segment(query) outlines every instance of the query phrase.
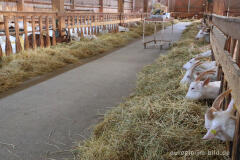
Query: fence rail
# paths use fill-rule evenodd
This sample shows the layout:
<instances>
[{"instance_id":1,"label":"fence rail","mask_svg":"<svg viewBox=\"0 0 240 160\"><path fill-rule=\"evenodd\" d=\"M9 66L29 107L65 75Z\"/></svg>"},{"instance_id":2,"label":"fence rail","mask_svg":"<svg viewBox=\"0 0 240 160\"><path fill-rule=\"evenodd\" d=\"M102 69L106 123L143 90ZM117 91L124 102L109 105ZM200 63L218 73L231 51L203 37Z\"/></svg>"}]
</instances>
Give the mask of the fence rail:
<instances>
[{"instance_id":1,"label":"fence rail","mask_svg":"<svg viewBox=\"0 0 240 160\"><path fill-rule=\"evenodd\" d=\"M239 130L240 124L240 67L240 35L239 31L240 25L240 18L230 18L216 15L212 15L209 19L210 19L211 29L211 43L214 56L218 65L218 79L221 80L221 93L229 88L232 89L232 96L234 99L235 104L237 110L236 114L237 118L235 130L235 134L233 143L230 143L229 147L230 153L232 153L231 159L236 160L240 159L240 153L239 149L240 139L240 134ZM229 97L224 100L223 109L226 109L230 101L231 97Z\"/></svg>"},{"instance_id":2,"label":"fence rail","mask_svg":"<svg viewBox=\"0 0 240 160\"><path fill-rule=\"evenodd\" d=\"M48 47L52 45L56 45L57 42L67 41L73 35L80 37L83 37L87 35L95 35L99 33L104 31L111 32L117 32L119 25L125 25L131 22L135 22L143 20L144 17L148 16L148 14L131 13L132 14L114 13L87 13L67 12L63 13L51 12L16 12L0 11L0 15L2 15L4 20L3 27L4 28L0 34L1 45L0 46L0 57L3 56L3 51L8 56L14 52L17 53L25 49L41 47Z\"/></svg>"}]
</instances>

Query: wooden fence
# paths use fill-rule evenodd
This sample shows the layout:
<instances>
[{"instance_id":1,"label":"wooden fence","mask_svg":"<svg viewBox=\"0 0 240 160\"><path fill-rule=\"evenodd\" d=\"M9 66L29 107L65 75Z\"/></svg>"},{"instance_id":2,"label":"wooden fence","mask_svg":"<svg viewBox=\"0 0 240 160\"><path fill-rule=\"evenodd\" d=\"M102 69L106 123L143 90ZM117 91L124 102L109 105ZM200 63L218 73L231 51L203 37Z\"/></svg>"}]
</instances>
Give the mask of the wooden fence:
<instances>
[{"instance_id":1,"label":"wooden fence","mask_svg":"<svg viewBox=\"0 0 240 160\"><path fill-rule=\"evenodd\" d=\"M13 53L13 49L17 53L24 49L34 48L41 47L49 47L52 45L56 45L56 43L68 40L72 33L79 37L83 37L87 35L97 35L101 31L114 32L118 32L118 26L127 24L131 22L135 22L143 20L143 18L147 16L147 14L131 13L132 14L114 13L85 13L67 12L59 14L56 12L13 12L1 11L0 15L3 15L4 19L4 30L0 33L0 37L5 37L5 49L2 49L0 44L0 57L3 56L3 51L7 56ZM14 41L14 46L12 45L12 41Z\"/></svg>"},{"instance_id":2,"label":"wooden fence","mask_svg":"<svg viewBox=\"0 0 240 160\"><path fill-rule=\"evenodd\" d=\"M228 89L232 89L232 96L235 102L235 106L237 110L236 115L237 117L234 141L227 144L231 154L232 160L240 160L240 145L239 147L240 139L240 133L239 129L240 121L240 68L239 70L240 64L240 31L239 33L240 25L240 18L231 18L215 15L209 16L209 23L211 26L211 43L214 56L218 65L218 79L221 80L221 92L222 92ZM222 108L226 109L231 99L230 96L225 99Z\"/></svg>"}]
</instances>

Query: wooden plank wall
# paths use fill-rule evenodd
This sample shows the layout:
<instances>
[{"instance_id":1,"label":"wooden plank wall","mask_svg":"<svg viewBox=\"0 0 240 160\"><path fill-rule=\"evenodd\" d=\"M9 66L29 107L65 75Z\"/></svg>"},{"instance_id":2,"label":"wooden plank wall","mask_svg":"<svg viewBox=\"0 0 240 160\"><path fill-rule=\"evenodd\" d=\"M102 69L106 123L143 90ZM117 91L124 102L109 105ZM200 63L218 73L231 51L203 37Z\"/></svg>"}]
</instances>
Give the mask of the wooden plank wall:
<instances>
[{"instance_id":1,"label":"wooden plank wall","mask_svg":"<svg viewBox=\"0 0 240 160\"><path fill-rule=\"evenodd\" d=\"M227 14L230 16L236 17L234 16L240 16L240 1L238 0L218 0L216 1L217 0L213 1L213 13L219 15L227 16Z\"/></svg>"},{"instance_id":2,"label":"wooden plank wall","mask_svg":"<svg viewBox=\"0 0 240 160\"><path fill-rule=\"evenodd\" d=\"M232 89L232 96L234 99L236 111L237 121L236 120L235 134L233 142L228 143L229 148L231 155L232 160L240 160L240 133L239 129L240 125L240 86L240 47L240 33L238 32L240 27L240 18L231 18L220 16L214 15L208 18L212 20L210 22L212 26L211 33L211 41L212 49L214 53L214 56L218 65L219 70L218 71L219 76L218 77L221 82L221 92L222 92L228 89ZM230 101L231 97L228 97L224 100L223 109L226 109Z\"/></svg>"},{"instance_id":3,"label":"wooden plank wall","mask_svg":"<svg viewBox=\"0 0 240 160\"><path fill-rule=\"evenodd\" d=\"M118 0L68 0L64 0L64 6L65 10L73 12L75 11L77 12L81 11L86 12L86 11L93 12L97 13L100 12L101 4L102 1L103 8L103 12L112 13L117 13L118 11ZM24 0L24 11L52 11L52 2L55 3L51 0ZM18 9L17 1L8 2L5 0L0 0L0 11L23 11ZM125 13L129 13L133 11L134 5L134 0L124 0L123 7Z\"/></svg>"}]
</instances>

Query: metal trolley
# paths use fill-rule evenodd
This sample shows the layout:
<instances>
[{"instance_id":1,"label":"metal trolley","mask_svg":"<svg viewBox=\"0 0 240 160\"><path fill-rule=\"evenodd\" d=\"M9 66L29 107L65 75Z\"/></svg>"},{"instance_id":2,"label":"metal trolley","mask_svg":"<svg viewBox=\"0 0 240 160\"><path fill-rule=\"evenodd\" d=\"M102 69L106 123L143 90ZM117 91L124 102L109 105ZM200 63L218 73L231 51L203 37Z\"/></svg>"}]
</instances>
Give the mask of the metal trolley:
<instances>
[{"instance_id":1,"label":"metal trolley","mask_svg":"<svg viewBox=\"0 0 240 160\"><path fill-rule=\"evenodd\" d=\"M159 18L145 18L143 22L143 42L145 50L147 48L147 44L153 43L155 47L160 46L160 48L161 50L164 43L168 43L169 45L170 46L173 42L173 40L164 40L164 39L163 35L165 31L164 24L168 22L171 22L172 29L171 36L173 33L173 23L174 19L172 18L167 19ZM153 23L155 24L154 29L154 39L149 41L146 41L145 43L145 27L146 23ZM157 39L157 23L161 23L162 25L162 27L160 39ZM160 43L157 43L158 42Z\"/></svg>"}]
</instances>

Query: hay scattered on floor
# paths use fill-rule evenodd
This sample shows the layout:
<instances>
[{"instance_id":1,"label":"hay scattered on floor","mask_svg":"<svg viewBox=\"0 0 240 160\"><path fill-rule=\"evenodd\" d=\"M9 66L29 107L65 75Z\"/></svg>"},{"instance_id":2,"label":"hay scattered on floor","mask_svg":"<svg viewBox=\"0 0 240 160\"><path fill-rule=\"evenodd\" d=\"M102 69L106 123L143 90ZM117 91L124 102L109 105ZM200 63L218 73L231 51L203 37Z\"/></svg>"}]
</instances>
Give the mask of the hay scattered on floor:
<instances>
[{"instance_id":1,"label":"hay scattered on floor","mask_svg":"<svg viewBox=\"0 0 240 160\"><path fill-rule=\"evenodd\" d=\"M227 156L208 155L208 151L218 151L221 153L226 150L225 144L217 140L209 141L205 141L201 139L206 131L204 128L204 113L207 107L206 103L188 101L184 99L186 92L186 88L180 87L179 82L183 75L181 69L184 63L196 54L209 48L203 41L197 42L193 39L197 33L197 24L195 23L186 29L180 41L173 47L166 56L161 56L154 64L147 66L139 73L138 78L136 92L124 102L106 114L103 122L99 123L95 128L92 137L81 145L75 151L78 155L79 160L160 160L191 159L195 160L218 159L227 159ZM180 151L194 151L192 152L179 152ZM187 154L195 154L190 156Z\"/></svg>"},{"instance_id":2,"label":"hay scattered on floor","mask_svg":"<svg viewBox=\"0 0 240 160\"><path fill-rule=\"evenodd\" d=\"M127 44L131 41L137 38L140 38L142 34L142 24L138 27L131 27L130 32L114 33L110 33L102 35L99 35L98 39L94 40L82 40L79 42L74 41L69 43L63 43L53 47L49 48L33 50L24 51L15 55L12 55L8 57L3 57L0 61L0 93L5 91L11 88L15 87L24 81L33 77L41 75L45 73L51 72L66 65L75 63L82 59L87 58L104 53L107 51L110 51L115 48L121 47ZM147 31L146 35L151 35L154 30L154 25L147 25L146 29ZM158 30L161 29L161 25L158 25Z\"/></svg>"}]
</instances>

